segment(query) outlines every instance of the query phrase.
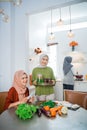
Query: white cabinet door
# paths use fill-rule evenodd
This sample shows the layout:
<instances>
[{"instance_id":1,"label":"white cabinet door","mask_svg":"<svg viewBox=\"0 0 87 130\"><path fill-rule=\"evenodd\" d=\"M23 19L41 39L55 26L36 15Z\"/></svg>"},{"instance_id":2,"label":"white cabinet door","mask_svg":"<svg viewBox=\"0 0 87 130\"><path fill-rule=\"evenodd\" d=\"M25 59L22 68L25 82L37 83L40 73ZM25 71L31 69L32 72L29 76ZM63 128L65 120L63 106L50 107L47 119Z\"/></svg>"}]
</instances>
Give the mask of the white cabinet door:
<instances>
[{"instance_id":1,"label":"white cabinet door","mask_svg":"<svg viewBox=\"0 0 87 130\"><path fill-rule=\"evenodd\" d=\"M63 85L62 81L57 81L55 87L54 86L56 100L62 101L63 99ZM75 81L75 83L74 90L79 91L87 92L87 81Z\"/></svg>"},{"instance_id":2,"label":"white cabinet door","mask_svg":"<svg viewBox=\"0 0 87 130\"><path fill-rule=\"evenodd\" d=\"M74 91L75 90L80 91L87 92L87 81L75 81Z\"/></svg>"},{"instance_id":3,"label":"white cabinet door","mask_svg":"<svg viewBox=\"0 0 87 130\"><path fill-rule=\"evenodd\" d=\"M56 100L61 101L63 100L63 85L61 81L57 81L55 87L54 88L55 92Z\"/></svg>"}]
</instances>

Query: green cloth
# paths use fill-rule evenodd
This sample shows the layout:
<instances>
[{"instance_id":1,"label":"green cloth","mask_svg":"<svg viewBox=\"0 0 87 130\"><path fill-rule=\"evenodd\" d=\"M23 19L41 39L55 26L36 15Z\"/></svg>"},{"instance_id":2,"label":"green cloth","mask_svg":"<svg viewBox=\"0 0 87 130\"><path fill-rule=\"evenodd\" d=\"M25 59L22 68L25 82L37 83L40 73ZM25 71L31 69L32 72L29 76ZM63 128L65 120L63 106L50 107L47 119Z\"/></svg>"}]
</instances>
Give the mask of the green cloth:
<instances>
[{"instance_id":1,"label":"green cloth","mask_svg":"<svg viewBox=\"0 0 87 130\"><path fill-rule=\"evenodd\" d=\"M53 80L55 80L55 78L52 68L48 67L43 68L37 67L33 69L32 74L32 81L37 80L37 78L38 74L42 74L42 77L45 78L49 78ZM48 86L43 86L37 85L36 88L36 95L40 95L38 96L42 95L46 95L53 94L54 93L54 89L53 86L48 85L50 86L46 85Z\"/></svg>"}]
</instances>

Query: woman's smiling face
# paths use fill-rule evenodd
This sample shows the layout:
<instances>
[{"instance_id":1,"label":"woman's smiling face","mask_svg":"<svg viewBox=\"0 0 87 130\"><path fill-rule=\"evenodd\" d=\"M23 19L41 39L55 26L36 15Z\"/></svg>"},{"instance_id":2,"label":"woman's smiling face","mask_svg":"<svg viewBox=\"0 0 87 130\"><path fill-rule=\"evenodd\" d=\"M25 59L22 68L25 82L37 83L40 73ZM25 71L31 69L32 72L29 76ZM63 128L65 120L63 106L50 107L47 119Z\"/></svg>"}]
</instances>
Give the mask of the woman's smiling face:
<instances>
[{"instance_id":1,"label":"woman's smiling face","mask_svg":"<svg viewBox=\"0 0 87 130\"><path fill-rule=\"evenodd\" d=\"M21 85L23 87L25 87L28 81L28 76L24 73L20 79Z\"/></svg>"},{"instance_id":2,"label":"woman's smiling face","mask_svg":"<svg viewBox=\"0 0 87 130\"><path fill-rule=\"evenodd\" d=\"M44 58L43 56L40 62L40 63L42 66L46 66L48 64L48 60L49 60L48 56L44 56Z\"/></svg>"}]
</instances>

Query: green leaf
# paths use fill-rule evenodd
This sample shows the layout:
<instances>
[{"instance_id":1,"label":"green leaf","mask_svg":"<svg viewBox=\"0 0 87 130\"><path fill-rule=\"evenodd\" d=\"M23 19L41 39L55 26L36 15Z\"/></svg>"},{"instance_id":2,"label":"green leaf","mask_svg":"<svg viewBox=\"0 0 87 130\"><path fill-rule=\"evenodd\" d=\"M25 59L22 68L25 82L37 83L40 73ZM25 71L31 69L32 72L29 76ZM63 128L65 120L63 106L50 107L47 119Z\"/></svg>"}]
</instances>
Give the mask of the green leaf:
<instances>
[{"instance_id":1,"label":"green leaf","mask_svg":"<svg viewBox=\"0 0 87 130\"><path fill-rule=\"evenodd\" d=\"M17 108L15 112L16 114L19 118L24 120L32 118L34 114L35 114L37 110L37 106L26 104L20 104Z\"/></svg>"}]
</instances>

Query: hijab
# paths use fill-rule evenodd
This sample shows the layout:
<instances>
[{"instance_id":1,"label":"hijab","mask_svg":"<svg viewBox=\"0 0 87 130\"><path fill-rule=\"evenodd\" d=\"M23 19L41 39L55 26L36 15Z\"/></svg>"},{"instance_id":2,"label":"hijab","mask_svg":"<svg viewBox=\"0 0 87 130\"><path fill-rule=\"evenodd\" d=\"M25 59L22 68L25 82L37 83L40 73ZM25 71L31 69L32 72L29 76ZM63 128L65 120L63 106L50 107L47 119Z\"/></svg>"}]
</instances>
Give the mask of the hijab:
<instances>
[{"instance_id":1,"label":"hijab","mask_svg":"<svg viewBox=\"0 0 87 130\"><path fill-rule=\"evenodd\" d=\"M48 65L44 66L41 65L41 59L42 61L43 57L47 57L49 61L49 56L46 54L41 54L39 60L39 66L37 67L44 68Z\"/></svg>"},{"instance_id":2,"label":"hijab","mask_svg":"<svg viewBox=\"0 0 87 130\"><path fill-rule=\"evenodd\" d=\"M16 71L14 75L13 84L13 86L16 90L19 96L19 100L21 100L24 96L25 98L25 94L27 87L28 86L23 87L21 84L21 79L24 74L26 74L27 77L27 74L22 70L18 70L20 71Z\"/></svg>"},{"instance_id":3,"label":"hijab","mask_svg":"<svg viewBox=\"0 0 87 130\"><path fill-rule=\"evenodd\" d=\"M71 63L72 61L72 57L71 56L67 56L67 58L66 56L64 60L63 67L64 75L66 75L70 70L73 66Z\"/></svg>"}]
</instances>

